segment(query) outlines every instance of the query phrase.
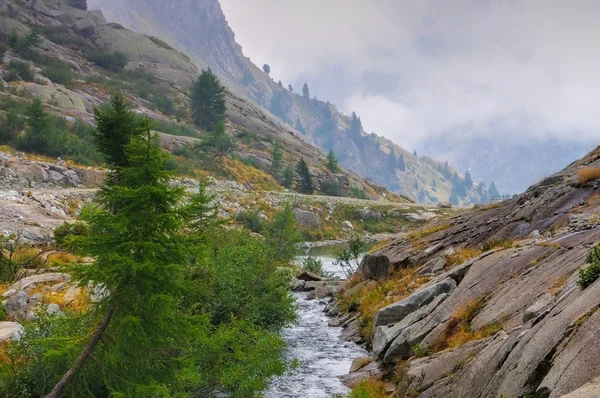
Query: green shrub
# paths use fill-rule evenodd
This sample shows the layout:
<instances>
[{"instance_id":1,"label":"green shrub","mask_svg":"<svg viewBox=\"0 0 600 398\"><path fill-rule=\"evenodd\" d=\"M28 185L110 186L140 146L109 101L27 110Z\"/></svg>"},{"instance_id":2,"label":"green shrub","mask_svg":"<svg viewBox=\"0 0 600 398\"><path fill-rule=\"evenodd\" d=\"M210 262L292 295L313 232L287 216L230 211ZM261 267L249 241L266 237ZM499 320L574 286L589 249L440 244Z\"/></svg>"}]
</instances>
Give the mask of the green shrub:
<instances>
[{"instance_id":1,"label":"green shrub","mask_svg":"<svg viewBox=\"0 0 600 398\"><path fill-rule=\"evenodd\" d=\"M5 114L6 115L0 117L0 143L8 143L12 141L21 131L23 131L26 125L26 121L24 117L18 114L15 110L12 109Z\"/></svg>"},{"instance_id":2,"label":"green shrub","mask_svg":"<svg viewBox=\"0 0 600 398\"><path fill-rule=\"evenodd\" d=\"M240 222L246 228L253 232L258 233L263 229L263 224L260 213L254 210L243 211L239 212L236 216L236 221Z\"/></svg>"},{"instance_id":3,"label":"green shrub","mask_svg":"<svg viewBox=\"0 0 600 398\"><path fill-rule=\"evenodd\" d=\"M0 322L6 321L7 319L7 315L6 313L3 305L0 305Z\"/></svg>"},{"instance_id":4,"label":"green shrub","mask_svg":"<svg viewBox=\"0 0 600 398\"><path fill-rule=\"evenodd\" d=\"M199 134L197 130L193 127L187 124L161 120L154 123L156 123L154 130L167 134L179 136L184 136L198 138Z\"/></svg>"},{"instance_id":5,"label":"green shrub","mask_svg":"<svg viewBox=\"0 0 600 398\"><path fill-rule=\"evenodd\" d=\"M52 81L52 82L67 86L67 85L71 84L73 77L73 73L70 66L63 62L54 60L48 62L46 66L43 69L43 75Z\"/></svg>"},{"instance_id":6,"label":"green shrub","mask_svg":"<svg viewBox=\"0 0 600 398\"><path fill-rule=\"evenodd\" d=\"M320 276L328 278L333 276L332 273L328 272L323 269L323 262L319 259L315 257L310 256L301 260L300 266L302 270L313 273Z\"/></svg>"},{"instance_id":7,"label":"green shrub","mask_svg":"<svg viewBox=\"0 0 600 398\"><path fill-rule=\"evenodd\" d=\"M581 289L585 289L595 282L600 276L600 247L593 247L588 254L587 261L589 264L587 267L579 269L579 279L578 283Z\"/></svg>"},{"instance_id":8,"label":"green shrub","mask_svg":"<svg viewBox=\"0 0 600 398\"><path fill-rule=\"evenodd\" d=\"M244 157L239 157L239 159L242 163L246 165L260 170L261 168L259 163L257 159L252 156L248 156Z\"/></svg>"},{"instance_id":9,"label":"green shrub","mask_svg":"<svg viewBox=\"0 0 600 398\"><path fill-rule=\"evenodd\" d=\"M128 60L126 54L117 51L113 52L107 51L96 51L88 54L88 59L92 62L105 69L116 72L120 72L124 69L127 64Z\"/></svg>"},{"instance_id":10,"label":"green shrub","mask_svg":"<svg viewBox=\"0 0 600 398\"><path fill-rule=\"evenodd\" d=\"M2 64L5 53L7 49L7 47L4 43L0 43L0 64Z\"/></svg>"},{"instance_id":11,"label":"green shrub","mask_svg":"<svg viewBox=\"0 0 600 398\"><path fill-rule=\"evenodd\" d=\"M72 237L79 236L89 236L89 227L84 223L79 221L74 223L69 223L65 222L61 225L55 228L53 236L55 241L59 246L63 246L67 244Z\"/></svg>"},{"instance_id":12,"label":"green shrub","mask_svg":"<svg viewBox=\"0 0 600 398\"><path fill-rule=\"evenodd\" d=\"M339 183L332 181L326 181L321 184L321 189L322 193L328 196L332 196L339 197L343 196L343 191L342 187Z\"/></svg>"},{"instance_id":13,"label":"green shrub","mask_svg":"<svg viewBox=\"0 0 600 398\"><path fill-rule=\"evenodd\" d=\"M351 196L358 199L369 200L370 198L365 191L361 188L354 185L350 187L350 192Z\"/></svg>"},{"instance_id":14,"label":"green shrub","mask_svg":"<svg viewBox=\"0 0 600 398\"><path fill-rule=\"evenodd\" d=\"M92 45L85 39L76 33L66 25L59 25L61 26L42 27L42 32L45 37L51 41L57 44L68 47L75 50L82 50L87 53L93 49Z\"/></svg>"},{"instance_id":15,"label":"green shrub","mask_svg":"<svg viewBox=\"0 0 600 398\"><path fill-rule=\"evenodd\" d=\"M21 61L15 60L11 60L7 69L9 75L5 78L8 82L21 80L25 81L30 82L34 81L34 74L29 64Z\"/></svg>"}]
</instances>

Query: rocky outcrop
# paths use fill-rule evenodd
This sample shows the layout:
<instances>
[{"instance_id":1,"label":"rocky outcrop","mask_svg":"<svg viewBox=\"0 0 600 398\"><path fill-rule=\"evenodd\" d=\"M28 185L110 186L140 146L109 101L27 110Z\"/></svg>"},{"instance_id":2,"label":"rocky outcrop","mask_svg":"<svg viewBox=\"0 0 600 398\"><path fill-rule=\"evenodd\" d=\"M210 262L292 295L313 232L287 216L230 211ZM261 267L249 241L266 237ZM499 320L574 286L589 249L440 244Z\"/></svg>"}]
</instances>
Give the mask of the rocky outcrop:
<instances>
[{"instance_id":1,"label":"rocky outcrop","mask_svg":"<svg viewBox=\"0 0 600 398\"><path fill-rule=\"evenodd\" d=\"M24 327L20 324L16 322L0 322L0 344L6 342L10 340L17 340L21 335L24 331Z\"/></svg>"},{"instance_id":2,"label":"rocky outcrop","mask_svg":"<svg viewBox=\"0 0 600 398\"><path fill-rule=\"evenodd\" d=\"M408 398L417 394L421 397L473 398L530 396L556 398L572 393L585 397L592 389L583 386L600 376L600 347L597 343L597 331L600 325L600 280L583 290L577 284L579 268L585 266L589 249L600 242L600 228L592 215L600 212L600 190L596 181L580 187L574 180L579 167L600 166L600 151L595 151L556 175L535 185L522 195L487 210L479 210L453 219L451 227L411 243L399 240L375 254L388 257L394 267L422 267L432 279L405 299L380 310L374 320L373 354L382 369L405 360L407 365L394 396ZM448 270L436 276L429 271L443 269L441 260L460 254L463 248L495 248L458 266L446 265ZM519 238L497 249L494 243Z\"/></svg>"},{"instance_id":3,"label":"rocky outcrop","mask_svg":"<svg viewBox=\"0 0 600 398\"><path fill-rule=\"evenodd\" d=\"M319 216L309 211L300 209L296 207L293 211L296 217L296 220L299 226L313 229L314 228L320 228L322 224L321 220Z\"/></svg>"},{"instance_id":4,"label":"rocky outcrop","mask_svg":"<svg viewBox=\"0 0 600 398\"><path fill-rule=\"evenodd\" d=\"M390 277L391 267L389 260L387 256L381 255L366 255L363 260L359 271L363 280L374 280L378 281L386 279Z\"/></svg>"}]
</instances>

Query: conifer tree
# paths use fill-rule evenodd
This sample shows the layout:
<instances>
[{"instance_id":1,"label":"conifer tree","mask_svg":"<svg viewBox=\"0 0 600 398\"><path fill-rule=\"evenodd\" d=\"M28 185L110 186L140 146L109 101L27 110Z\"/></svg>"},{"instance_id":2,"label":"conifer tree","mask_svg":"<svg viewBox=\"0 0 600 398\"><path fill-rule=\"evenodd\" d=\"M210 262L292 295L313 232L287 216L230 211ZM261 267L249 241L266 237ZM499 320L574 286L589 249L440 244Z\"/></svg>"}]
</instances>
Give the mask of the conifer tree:
<instances>
[{"instance_id":1,"label":"conifer tree","mask_svg":"<svg viewBox=\"0 0 600 398\"><path fill-rule=\"evenodd\" d=\"M293 87L290 83L288 86L288 90L292 93L294 92Z\"/></svg>"},{"instance_id":2,"label":"conifer tree","mask_svg":"<svg viewBox=\"0 0 600 398\"><path fill-rule=\"evenodd\" d=\"M310 97L310 91L308 86L306 82L305 82L302 89L303 95L304 98L309 99Z\"/></svg>"},{"instance_id":3,"label":"conifer tree","mask_svg":"<svg viewBox=\"0 0 600 398\"><path fill-rule=\"evenodd\" d=\"M220 161L224 156L231 155L237 146L235 138L227 134L225 123L221 121L222 122L217 123L209 133L205 134L201 141L197 146L200 149L207 155L205 160L210 164L215 161Z\"/></svg>"},{"instance_id":4,"label":"conifer tree","mask_svg":"<svg viewBox=\"0 0 600 398\"><path fill-rule=\"evenodd\" d=\"M90 214L87 219L91 234L79 241L79 248L95 259L94 263L81 269L77 279L83 285L90 283L101 287L107 293L98 305L98 323L72 367L46 397L59 398L93 355L94 361L102 363L104 383L110 391L126 396L139 395L142 391L149 396L165 391L159 384L171 382L181 367L179 355L173 355L180 349L180 342L187 340L186 335L193 332L176 298L183 287L182 270L184 252L178 232L181 227L181 218L176 206L183 200L184 189L168 186L171 174L165 170L166 156L159 147L158 138L152 134L150 124L146 120L142 135L134 137L125 147L127 166L121 168L119 182L100 191L99 200L102 207Z\"/></svg>"},{"instance_id":5,"label":"conifer tree","mask_svg":"<svg viewBox=\"0 0 600 398\"><path fill-rule=\"evenodd\" d=\"M263 70L267 75L270 74L271 70L270 66L268 64L264 64L263 66Z\"/></svg>"},{"instance_id":6,"label":"conifer tree","mask_svg":"<svg viewBox=\"0 0 600 398\"><path fill-rule=\"evenodd\" d=\"M283 172L283 179L282 184L285 188L289 189L293 188L296 177L296 171L292 164L288 164L285 168Z\"/></svg>"},{"instance_id":7,"label":"conifer tree","mask_svg":"<svg viewBox=\"0 0 600 398\"><path fill-rule=\"evenodd\" d=\"M111 99L110 106L106 107L98 107L94 109L94 116L97 127L94 134L99 151L103 154L106 165L113 169L128 166L128 158L125 152L125 148L132 138L142 134L136 115L132 110L121 93L117 93Z\"/></svg>"},{"instance_id":8,"label":"conifer tree","mask_svg":"<svg viewBox=\"0 0 600 398\"><path fill-rule=\"evenodd\" d=\"M335 174L340 172L339 164L337 159L335 155L332 150L330 150L327 155L327 161L326 166L331 172Z\"/></svg>"},{"instance_id":9,"label":"conifer tree","mask_svg":"<svg viewBox=\"0 0 600 398\"><path fill-rule=\"evenodd\" d=\"M469 173L468 169L465 175L464 184L466 188L466 189L470 189L473 187L474 183L471 176L470 171Z\"/></svg>"},{"instance_id":10,"label":"conifer tree","mask_svg":"<svg viewBox=\"0 0 600 398\"><path fill-rule=\"evenodd\" d=\"M496 185L495 182L492 182L488 190L490 197L499 196L500 196L500 194Z\"/></svg>"},{"instance_id":11,"label":"conifer tree","mask_svg":"<svg viewBox=\"0 0 600 398\"><path fill-rule=\"evenodd\" d=\"M191 106L192 118L197 126L204 130L211 130L217 124L225 119L226 110L225 95L225 90L216 75L209 69L203 71L193 85L191 91Z\"/></svg>"},{"instance_id":12,"label":"conifer tree","mask_svg":"<svg viewBox=\"0 0 600 398\"><path fill-rule=\"evenodd\" d=\"M301 193L311 195L314 191L314 185L311 174L310 175L310 170L308 166L303 157L302 157L298 163L296 167L296 171L298 178L297 186L297 190Z\"/></svg>"},{"instance_id":13,"label":"conifer tree","mask_svg":"<svg viewBox=\"0 0 600 398\"><path fill-rule=\"evenodd\" d=\"M283 168L283 152L282 147L278 140L274 142L271 154L272 158L271 171L270 169L272 175L277 178L280 176Z\"/></svg>"}]
</instances>

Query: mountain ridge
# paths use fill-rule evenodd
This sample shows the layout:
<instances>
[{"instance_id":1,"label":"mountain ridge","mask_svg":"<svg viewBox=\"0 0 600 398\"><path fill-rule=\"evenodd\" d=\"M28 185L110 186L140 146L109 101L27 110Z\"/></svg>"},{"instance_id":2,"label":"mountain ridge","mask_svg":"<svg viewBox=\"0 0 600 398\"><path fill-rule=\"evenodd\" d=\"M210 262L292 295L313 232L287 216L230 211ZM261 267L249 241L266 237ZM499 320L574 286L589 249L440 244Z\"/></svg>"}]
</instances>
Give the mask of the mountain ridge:
<instances>
[{"instance_id":1,"label":"mountain ridge","mask_svg":"<svg viewBox=\"0 0 600 398\"><path fill-rule=\"evenodd\" d=\"M155 0L122 2L115 0L90 0L90 6L100 8L109 19L140 32L159 36L177 48L187 50L200 69L209 67L223 79L228 88L247 97L275 115L278 123L298 132L300 137L318 147L325 152L332 148L343 166L403 194L411 196L425 202L435 203L449 200L452 192L452 180L440 173L437 168L444 164L431 158L425 160L402 148L386 138L366 133L362 127L355 135L348 132L353 118L340 112L335 105L294 93L275 82L244 55L241 47L235 40L235 34L229 26L218 0L183 1L176 5ZM483 198L474 190L460 201L465 204L481 202ZM402 158L407 167L403 170L393 166L394 161L391 157ZM451 167L451 173L461 178L460 173Z\"/></svg>"}]
</instances>

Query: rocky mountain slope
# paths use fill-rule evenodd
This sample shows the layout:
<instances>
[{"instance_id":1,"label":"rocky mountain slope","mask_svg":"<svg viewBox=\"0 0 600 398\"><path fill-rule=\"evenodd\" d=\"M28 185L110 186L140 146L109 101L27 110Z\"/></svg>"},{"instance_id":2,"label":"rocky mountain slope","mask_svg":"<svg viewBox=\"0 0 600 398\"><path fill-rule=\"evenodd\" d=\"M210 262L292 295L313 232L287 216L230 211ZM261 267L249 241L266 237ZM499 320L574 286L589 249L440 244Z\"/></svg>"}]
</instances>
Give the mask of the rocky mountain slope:
<instances>
[{"instance_id":1,"label":"rocky mountain slope","mask_svg":"<svg viewBox=\"0 0 600 398\"><path fill-rule=\"evenodd\" d=\"M333 149L343 166L393 190L430 203L448 200L452 190L452 180L438 170L441 164L433 159L419 157L384 138L365 132L360 124L356 125L350 116L343 114L332 104L302 95L300 86L295 94L277 83L245 57L240 46L236 43L234 34L228 25L218 0L182 1L176 3L153 0L133 0L124 2L116 0L90 0L89 5L101 9L110 21L118 22L136 31L157 36L181 51L185 51L199 68L211 67L225 81L232 91L250 99L276 116L276 121L286 129L295 129L301 138L317 146L324 152ZM476 190L463 198L464 203L476 203L482 200Z\"/></svg>"},{"instance_id":2,"label":"rocky mountain slope","mask_svg":"<svg viewBox=\"0 0 600 398\"><path fill-rule=\"evenodd\" d=\"M14 34L25 38L35 26L41 31L41 41L25 55L6 50L1 68L4 79L10 80L10 85L3 79L3 100L27 103L33 96L41 98L52 112L67 117L71 122L80 121L93 124L93 108L105 102L117 90L123 91L139 113L144 114L170 128L160 130L177 134L182 131L197 138L203 133L189 125L187 90L200 71L188 56L155 37L134 32L116 23L107 23L101 11L82 10L69 6L68 2L60 0L36 0L25 4L19 1L11 1L0 4L0 35L6 47ZM281 142L285 163L293 163L303 156L311 166L318 186L330 182L341 185L346 196L350 189L356 189L375 199L394 197L383 188L345 169L337 176L327 172L324 167L325 157L317 148L299 137L298 133L274 122L271 114L232 91L227 93L228 133L241 136L238 157L250 160L264 171L270 170L273 142ZM101 63L114 54L123 54L125 62L118 71L111 65L100 66L95 60ZM33 76L27 79L14 75L13 64L24 64L33 69ZM171 139L167 148L174 149L195 144L193 140ZM261 176L268 180L268 173Z\"/></svg>"},{"instance_id":3,"label":"rocky mountain slope","mask_svg":"<svg viewBox=\"0 0 600 398\"><path fill-rule=\"evenodd\" d=\"M587 266L588 253L600 240L600 148L561 171L532 186L524 193L500 204L476 210L394 241L367 258L363 264L362 281L345 294L345 300L362 300L360 296L386 289L387 295L372 320L372 327L367 332L371 340L372 358L362 364L373 362L348 377L351 383L373 375L385 380L398 397L562 397L582 387L580 391L569 396L596 397L598 392L586 385L600 375L600 347L596 336L600 321L600 280L584 288L579 286L579 269ZM347 325L356 334L363 320L360 315ZM410 294L401 294L411 285L418 286ZM400 273L405 279L394 279Z\"/></svg>"}]
</instances>

